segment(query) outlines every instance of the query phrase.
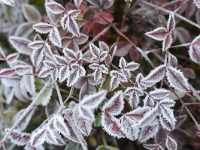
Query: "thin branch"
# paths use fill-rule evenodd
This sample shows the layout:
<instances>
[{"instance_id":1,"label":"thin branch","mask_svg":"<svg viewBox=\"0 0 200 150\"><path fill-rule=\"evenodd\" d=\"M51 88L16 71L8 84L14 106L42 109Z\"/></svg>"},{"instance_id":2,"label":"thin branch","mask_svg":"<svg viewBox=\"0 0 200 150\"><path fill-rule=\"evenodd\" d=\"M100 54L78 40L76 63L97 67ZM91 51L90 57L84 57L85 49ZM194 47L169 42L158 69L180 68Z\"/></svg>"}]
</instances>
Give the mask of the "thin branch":
<instances>
[{"instance_id":1,"label":"thin branch","mask_svg":"<svg viewBox=\"0 0 200 150\"><path fill-rule=\"evenodd\" d=\"M56 81L54 79L53 81L55 86L58 96L59 101L61 106L64 106L63 100L61 95L60 90Z\"/></svg>"}]
</instances>

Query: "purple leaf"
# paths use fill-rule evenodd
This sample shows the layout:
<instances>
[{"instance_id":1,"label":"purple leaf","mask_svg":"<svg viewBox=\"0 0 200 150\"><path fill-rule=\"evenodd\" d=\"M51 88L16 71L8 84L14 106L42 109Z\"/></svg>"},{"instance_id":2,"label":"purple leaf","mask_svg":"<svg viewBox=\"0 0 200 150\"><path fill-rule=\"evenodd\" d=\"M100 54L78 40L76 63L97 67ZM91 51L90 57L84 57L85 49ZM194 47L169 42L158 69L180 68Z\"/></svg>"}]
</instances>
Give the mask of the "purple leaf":
<instances>
[{"instance_id":1,"label":"purple leaf","mask_svg":"<svg viewBox=\"0 0 200 150\"><path fill-rule=\"evenodd\" d=\"M30 55L32 51L32 49L28 47L28 45L31 41L24 38L17 37L11 36L9 37L9 41L12 45L18 52L23 54L27 55L31 56Z\"/></svg>"},{"instance_id":2,"label":"purple leaf","mask_svg":"<svg viewBox=\"0 0 200 150\"><path fill-rule=\"evenodd\" d=\"M59 101L54 100L50 102L49 102L45 108L45 111L47 118L51 116L53 113L57 112L60 106L58 102Z\"/></svg>"},{"instance_id":3,"label":"purple leaf","mask_svg":"<svg viewBox=\"0 0 200 150\"><path fill-rule=\"evenodd\" d=\"M5 54L0 46L0 60L5 60L6 58Z\"/></svg>"},{"instance_id":4,"label":"purple leaf","mask_svg":"<svg viewBox=\"0 0 200 150\"><path fill-rule=\"evenodd\" d=\"M41 145L39 145L35 147L31 146L30 142L29 144L28 142L25 147L25 150L44 150L44 147Z\"/></svg>"},{"instance_id":5,"label":"purple leaf","mask_svg":"<svg viewBox=\"0 0 200 150\"><path fill-rule=\"evenodd\" d=\"M154 123L154 124L146 126L147 127L142 128L139 136L139 141L142 142L146 141L154 136L158 131L159 127L157 123Z\"/></svg>"},{"instance_id":6,"label":"purple leaf","mask_svg":"<svg viewBox=\"0 0 200 150\"><path fill-rule=\"evenodd\" d=\"M15 34L15 36L27 38L33 31L35 29L32 28L33 24L32 22L25 22L21 24L17 27Z\"/></svg>"},{"instance_id":7,"label":"purple leaf","mask_svg":"<svg viewBox=\"0 0 200 150\"><path fill-rule=\"evenodd\" d=\"M65 10L65 8L60 4L53 1L45 4L46 9L47 9L53 13L54 14L59 14L64 12Z\"/></svg>"},{"instance_id":8,"label":"purple leaf","mask_svg":"<svg viewBox=\"0 0 200 150\"><path fill-rule=\"evenodd\" d=\"M187 79L184 77L183 73L179 70L176 69L178 68L174 68L170 66L169 67L168 65L166 75L169 83L171 84L169 85L173 87L177 90L182 91L184 92L189 91L189 87Z\"/></svg>"},{"instance_id":9,"label":"purple leaf","mask_svg":"<svg viewBox=\"0 0 200 150\"><path fill-rule=\"evenodd\" d=\"M184 44L184 43L188 43L191 42L191 38L192 40L190 33L188 32L189 31L182 27L176 27L176 29L175 29L177 33L179 41Z\"/></svg>"},{"instance_id":10,"label":"purple leaf","mask_svg":"<svg viewBox=\"0 0 200 150\"><path fill-rule=\"evenodd\" d=\"M89 95L84 97L82 101L81 99L80 106L88 109L94 109L98 107L99 105L104 99L107 93L107 91L103 90L102 90L97 93Z\"/></svg>"},{"instance_id":11,"label":"purple leaf","mask_svg":"<svg viewBox=\"0 0 200 150\"><path fill-rule=\"evenodd\" d=\"M120 56L118 57L124 56L128 54L132 47L132 46L129 42L125 41L119 41L117 44L117 49L115 55L116 56Z\"/></svg>"},{"instance_id":12,"label":"purple leaf","mask_svg":"<svg viewBox=\"0 0 200 150\"><path fill-rule=\"evenodd\" d=\"M149 92L149 94L152 98L157 100L162 99L170 95L169 94L170 92L168 90L164 89L156 89L156 90Z\"/></svg>"},{"instance_id":13,"label":"purple leaf","mask_svg":"<svg viewBox=\"0 0 200 150\"><path fill-rule=\"evenodd\" d=\"M177 145L176 141L169 136L167 136L166 142L166 146L168 149L169 150L177 150Z\"/></svg>"},{"instance_id":14,"label":"purple leaf","mask_svg":"<svg viewBox=\"0 0 200 150\"><path fill-rule=\"evenodd\" d=\"M164 150L161 145L157 144L144 144L143 146L149 150Z\"/></svg>"},{"instance_id":15,"label":"purple leaf","mask_svg":"<svg viewBox=\"0 0 200 150\"><path fill-rule=\"evenodd\" d=\"M176 117L176 121L177 119L175 127L177 130L183 123L186 119L188 117L185 115L181 115L183 116Z\"/></svg>"},{"instance_id":16,"label":"purple leaf","mask_svg":"<svg viewBox=\"0 0 200 150\"><path fill-rule=\"evenodd\" d=\"M167 31L170 32L175 28L175 24L174 13L170 13L169 18L167 24Z\"/></svg>"},{"instance_id":17,"label":"purple leaf","mask_svg":"<svg viewBox=\"0 0 200 150\"><path fill-rule=\"evenodd\" d=\"M57 131L54 131L56 130L49 127L47 127L47 131L46 135L47 133L45 140L48 144L59 145L57 146L62 146L66 144L60 135Z\"/></svg>"},{"instance_id":18,"label":"purple leaf","mask_svg":"<svg viewBox=\"0 0 200 150\"><path fill-rule=\"evenodd\" d=\"M167 32L165 28L164 27L160 27L153 30L154 31L147 32L144 34L154 39L159 41L163 41L167 35Z\"/></svg>"},{"instance_id":19,"label":"purple leaf","mask_svg":"<svg viewBox=\"0 0 200 150\"><path fill-rule=\"evenodd\" d=\"M120 121L118 119L111 115L106 112L105 111L102 115L101 123L103 127L103 129L110 135L118 138L122 138L126 136L125 135L123 131L121 130L123 129L121 123L120 125Z\"/></svg>"},{"instance_id":20,"label":"purple leaf","mask_svg":"<svg viewBox=\"0 0 200 150\"><path fill-rule=\"evenodd\" d=\"M33 27L36 31L37 32L44 34L49 33L54 27L51 25L47 23L39 22L41 23L38 23L34 25L33 26Z\"/></svg>"},{"instance_id":21,"label":"purple leaf","mask_svg":"<svg viewBox=\"0 0 200 150\"><path fill-rule=\"evenodd\" d=\"M11 64L12 63L16 62L19 56L19 53L11 53L13 54L9 54L6 58L7 63Z\"/></svg>"},{"instance_id":22,"label":"purple leaf","mask_svg":"<svg viewBox=\"0 0 200 150\"><path fill-rule=\"evenodd\" d=\"M122 91L117 91L119 92L115 93L113 97L103 106L102 110L106 112L107 113L114 115L116 115L120 114L124 107L124 103Z\"/></svg>"},{"instance_id":23,"label":"purple leaf","mask_svg":"<svg viewBox=\"0 0 200 150\"><path fill-rule=\"evenodd\" d=\"M6 4L11 6L15 6L15 4L13 0L2 0L0 3L2 2Z\"/></svg>"},{"instance_id":24,"label":"purple leaf","mask_svg":"<svg viewBox=\"0 0 200 150\"><path fill-rule=\"evenodd\" d=\"M32 132L30 142L32 146L36 147L44 143L46 134L46 130L43 126L42 128L39 128L35 130Z\"/></svg>"},{"instance_id":25,"label":"purple leaf","mask_svg":"<svg viewBox=\"0 0 200 150\"><path fill-rule=\"evenodd\" d=\"M30 138L30 134L28 133L23 133L16 129L15 129L13 130L12 130L11 134L9 136L10 140L15 144L22 146L29 142ZM5 129L5 132L9 132L9 129Z\"/></svg>"},{"instance_id":26,"label":"purple leaf","mask_svg":"<svg viewBox=\"0 0 200 150\"><path fill-rule=\"evenodd\" d=\"M5 78L10 77L14 75L15 75L15 70L13 69L7 68L3 68L5 69L1 69L0 72L0 78L4 78L5 76Z\"/></svg>"},{"instance_id":27,"label":"purple leaf","mask_svg":"<svg viewBox=\"0 0 200 150\"><path fill-rule=\"evenodd\" d=\"M162 44L162 51L164 51L168 49L168 47L169 49L171 45L173 40L171 34L167 34L167 35L164 40Z\"/></svg>"},{"instance_id":28,"label":"purple leaf","mask_svg":"<svg viewBox=\"0 0 200 150\"><path fill-rule=\"evenodd\" d=\"M83 0L74 0L74 3L77 8L79 8Z\"/></svg>"},{"instance_id":29,"label":"purple leaf","mask_svg":"<svg viewBox=\"0 0 200 150\"><path fill-rule=\"evenodd\" d=\"M49 36L49 40L53 43L52 44L58 47L61 47L62 46L61 43L62 45L61 40L60 34L57 28L55 26L50 32Z\"/></svg>"},{"instance_id":30,"label":"purple leaf","mask_svg":"<svg viewBox=\"0 0 200 150\"><path fill-rule=\"evenodd\" d=\"M189 53L190 57L191 60L199 64L200 64L200 47L196 45L191 45L189 49Z\"/></svg>"},{"instance_id":31,"label":"purple leaf","mask_svg":"<svg viewBox=\"0 0 200 150\"><path fill-rule=\"evenodd\" d=\"M177 67L178 61L176 57L170 53L168 53L168 64L173 67Z\"/></svg>"}]
</instances>

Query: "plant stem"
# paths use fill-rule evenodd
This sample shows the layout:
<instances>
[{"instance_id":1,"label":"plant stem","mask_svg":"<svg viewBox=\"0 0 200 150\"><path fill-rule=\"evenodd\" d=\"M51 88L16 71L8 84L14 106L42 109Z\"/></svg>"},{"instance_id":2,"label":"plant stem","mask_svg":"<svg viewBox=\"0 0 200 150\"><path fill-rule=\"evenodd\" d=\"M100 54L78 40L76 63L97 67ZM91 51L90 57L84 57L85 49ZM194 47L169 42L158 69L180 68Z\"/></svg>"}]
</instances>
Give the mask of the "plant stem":
<instances>
[{"instance_id":1,"label":"plant stem","mask_svg":"<svg viewBox=\"0 0 200 150\"><path fill-rule=\"evenodd\" d=\"M57 83L54 79L53 81L55 86L58 96L61 107L65 106L64 105L62 97Z\"/></svg>"}]
</instances>

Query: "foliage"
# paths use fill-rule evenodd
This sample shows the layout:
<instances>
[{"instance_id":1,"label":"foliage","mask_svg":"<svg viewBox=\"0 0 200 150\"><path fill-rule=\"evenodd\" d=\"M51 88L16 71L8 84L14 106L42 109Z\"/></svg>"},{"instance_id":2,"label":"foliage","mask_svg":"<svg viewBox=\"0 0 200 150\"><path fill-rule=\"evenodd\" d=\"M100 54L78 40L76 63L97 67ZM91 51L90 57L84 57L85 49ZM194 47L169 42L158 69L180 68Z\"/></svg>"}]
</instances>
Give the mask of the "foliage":
<instances>
[{"instance_id":1,"label":"foliage","mask_svg":"<svg viewBox=\"0 0 200 150\"><path fill-rule=\"evenodd\" d=\"M0 15L3 23L1 27L2 37L0 52L1 67L0 71L1 89L0 107L2 111L0 118L2 122L1 129L5 128L1 135L0 145L5 149L9 144L8 137L11 143L21 146L26 150L61 149L74 149L81 150L94 149L98 150L131 149L167 150L186 149L186 144L197 150L200 134L199 115L200 93L198 89L198 75L200 60L200 37L197 33L200 21L200 2L196 0L171 1L167 0L153 0L149 2L145 0L126 1L114 0L85 0L63 1L45 0L44 5L37 2L30 4L26 1L0 0L1 4ZM9 128L10 124L8 121L11 117L13 125ZM3 41L10 43L3 45ZM23 19L19 16L23 14ZM195 31L191 30L195 26ZM12 107L16 111L11 111Z\"/></svg>"}]
</instances>

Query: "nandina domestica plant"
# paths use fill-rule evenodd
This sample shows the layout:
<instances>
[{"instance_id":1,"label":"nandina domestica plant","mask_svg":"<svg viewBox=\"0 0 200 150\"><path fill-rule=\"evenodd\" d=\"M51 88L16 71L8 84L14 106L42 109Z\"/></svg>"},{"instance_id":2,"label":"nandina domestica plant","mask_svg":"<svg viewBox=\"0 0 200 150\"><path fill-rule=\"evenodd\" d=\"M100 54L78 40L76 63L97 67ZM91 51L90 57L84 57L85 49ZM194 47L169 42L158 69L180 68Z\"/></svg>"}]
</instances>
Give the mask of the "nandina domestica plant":
<instances>
[{"instance_id":1,"label":"nandina domestica plant","mask_svg":"<svg viewBox=\"0 0 200 150\"><path fill-rule=\"evenodd\" d=\"M196 0L153 0L149 1L145 0L78 0L70 1L64 0L26 1L0 0L1 4L0 14L1 20L0 58L1 62L0 78L1 104L0 146L4 149L14 149L18 146L27 150L59 149L72 150L84 149L111 150L125 149L138 150L143 149L156 150L199 149L200 136L199 113L200 98L198 72L200 68L200 38L198 34L200 27L200 2Z\"/></svg>"}]
</instances>

